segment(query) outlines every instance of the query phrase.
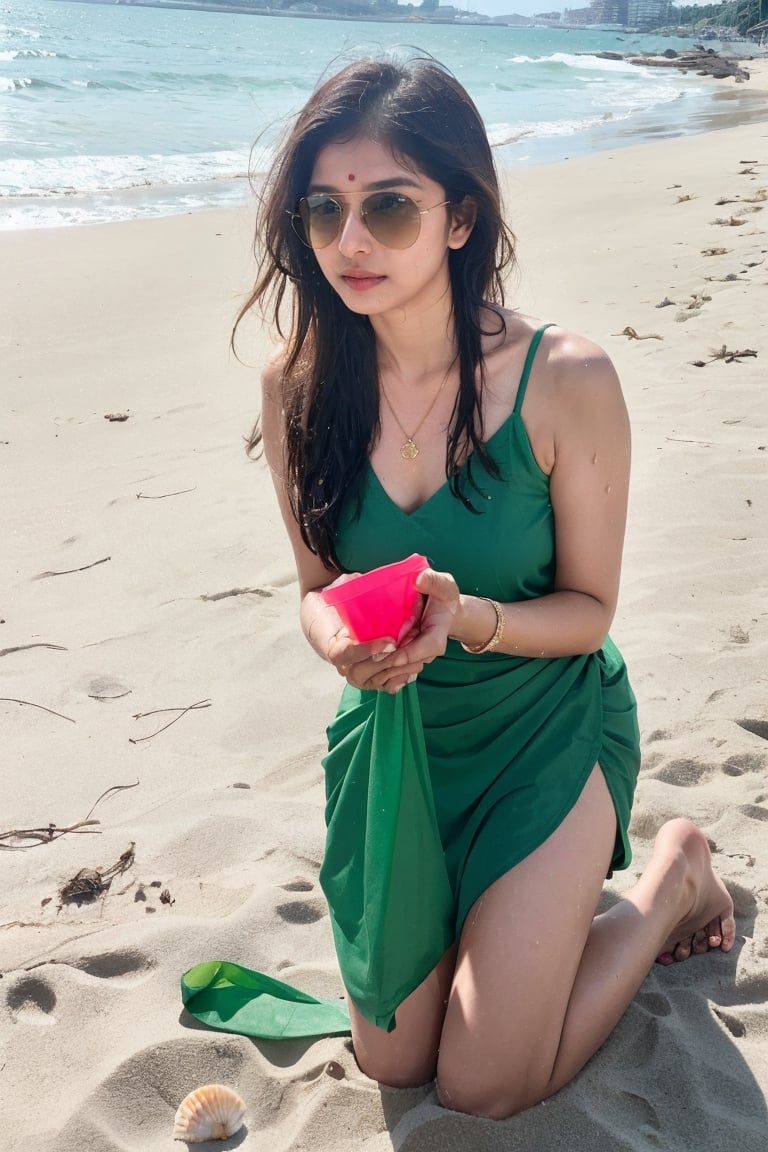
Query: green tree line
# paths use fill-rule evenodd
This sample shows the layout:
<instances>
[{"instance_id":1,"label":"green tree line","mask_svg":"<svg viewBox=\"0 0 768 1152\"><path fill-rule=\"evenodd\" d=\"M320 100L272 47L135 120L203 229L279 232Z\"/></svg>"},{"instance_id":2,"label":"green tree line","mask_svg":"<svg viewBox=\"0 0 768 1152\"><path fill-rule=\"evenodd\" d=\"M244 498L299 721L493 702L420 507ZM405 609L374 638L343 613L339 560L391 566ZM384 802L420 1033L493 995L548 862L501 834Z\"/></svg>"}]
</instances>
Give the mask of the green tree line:
<instances>
[{"instance_id":1,"label":"green tree line","mask_svg":"<svg viewBox=\"0 0 768 1152\"><path fill-rule=\"evenodd\" d=\"M713 25L729 27L742 34L755 25L768 18L768 0L728 0L720 4L687 5L673 8L670 14L677 24L704 28L708 25Z\"/></svg>"}]
</instances>

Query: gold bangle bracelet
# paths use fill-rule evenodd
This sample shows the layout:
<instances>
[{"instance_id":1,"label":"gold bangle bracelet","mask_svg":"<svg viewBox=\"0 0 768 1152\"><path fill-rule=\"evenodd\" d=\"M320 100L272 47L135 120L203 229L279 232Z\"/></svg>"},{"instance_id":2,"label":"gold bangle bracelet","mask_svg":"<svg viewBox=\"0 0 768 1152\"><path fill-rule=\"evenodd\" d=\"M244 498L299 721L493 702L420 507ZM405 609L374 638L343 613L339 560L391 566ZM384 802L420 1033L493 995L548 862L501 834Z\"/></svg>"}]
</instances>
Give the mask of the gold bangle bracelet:
<instances>
[{"instance_id":1,"label":"gold bangle bracelet","mask_svg":"<svg viewBox=\"0 0 768 1152\"><path fill-rule=\"evenodd\" d=\"M463 649L470 654L481 654L490 652L496 649L500 642L506 625L506 621L503 609L499 603L491 598L481 597L491 604L496 614L496 628L494 633L490 640L483 644L479 645L470 645L460 642Z\"/></svg>"}]
</instances>

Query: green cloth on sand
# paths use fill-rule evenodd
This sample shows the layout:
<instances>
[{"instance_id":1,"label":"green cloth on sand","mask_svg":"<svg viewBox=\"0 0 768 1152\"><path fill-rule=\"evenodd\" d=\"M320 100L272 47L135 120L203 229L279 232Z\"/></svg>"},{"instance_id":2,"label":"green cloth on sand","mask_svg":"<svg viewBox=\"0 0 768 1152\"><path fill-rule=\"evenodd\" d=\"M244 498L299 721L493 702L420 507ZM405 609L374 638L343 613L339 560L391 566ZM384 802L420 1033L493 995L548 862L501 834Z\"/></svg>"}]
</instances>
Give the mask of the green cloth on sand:
<instances>
[{"instance_id":1,"label":"green cloth on sand","mask_svg":"<svg viewBox=\"0 0 768 1152\"><path fill-rule=\"evenodd\" d=\"M318 999L260 973L227 961L213 961L199 964L186 972L181 979L182 1000L188 1012L201 1022L215 1029L266 1039L285 1039L348 1034L350 1030L349 1016L343 1001Z\"/></svg>"}]
</instances>

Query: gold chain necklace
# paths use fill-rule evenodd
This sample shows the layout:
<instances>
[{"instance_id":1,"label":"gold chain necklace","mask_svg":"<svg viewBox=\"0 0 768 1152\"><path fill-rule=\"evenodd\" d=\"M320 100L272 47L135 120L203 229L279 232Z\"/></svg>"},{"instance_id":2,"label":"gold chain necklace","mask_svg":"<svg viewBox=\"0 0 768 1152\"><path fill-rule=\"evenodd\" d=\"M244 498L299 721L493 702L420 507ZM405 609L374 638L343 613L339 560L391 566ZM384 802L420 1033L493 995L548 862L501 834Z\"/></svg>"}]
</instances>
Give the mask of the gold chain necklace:
<instances>
[{"instance_id":1,"label":"gold chain necklace","mask_svg":"<svg viewBox=\"0 0 768 1152\"><path fill-rule=\"evenodd\" d=\"M442 392L448 377L447 373L429 406L414 432L410 435L403 427L382 385L380 386L382 395L395 421L406 439L400 448L400 455L405 460L414 461L419 454L420 450L415 442L415 438L434 408L437 401Z\"/></svg>"}]
</instances>

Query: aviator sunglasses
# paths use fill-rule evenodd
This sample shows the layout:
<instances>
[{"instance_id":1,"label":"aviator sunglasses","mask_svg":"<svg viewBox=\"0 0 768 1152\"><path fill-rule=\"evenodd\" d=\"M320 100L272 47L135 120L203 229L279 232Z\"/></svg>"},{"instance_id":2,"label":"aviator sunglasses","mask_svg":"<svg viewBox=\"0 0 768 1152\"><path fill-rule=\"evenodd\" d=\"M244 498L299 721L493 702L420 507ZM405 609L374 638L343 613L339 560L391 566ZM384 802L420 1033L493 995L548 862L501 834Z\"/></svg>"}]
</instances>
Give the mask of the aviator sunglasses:
<instances>
[{"instance_id":1,"label":"aviator sunglasses","mask_svg":"<svg viewBox=\"0 0 768 1152\"><path fill-rule=\"evenodd\" d=\"M385 247L393 249L407 249L415 243L420 233L421 217L434 209L450 203L448 199L422 210L414 200L400 192L380 191L367 194L360 204L361 217L372 236ZM333 242L340 233L346 207L337 199L329 194L319 193L300 198L297 211L290 213L294 230L303 243L314 250L323 249ZM355 193L343 193L346 197Z\"/></svg>"}]
</instances>

